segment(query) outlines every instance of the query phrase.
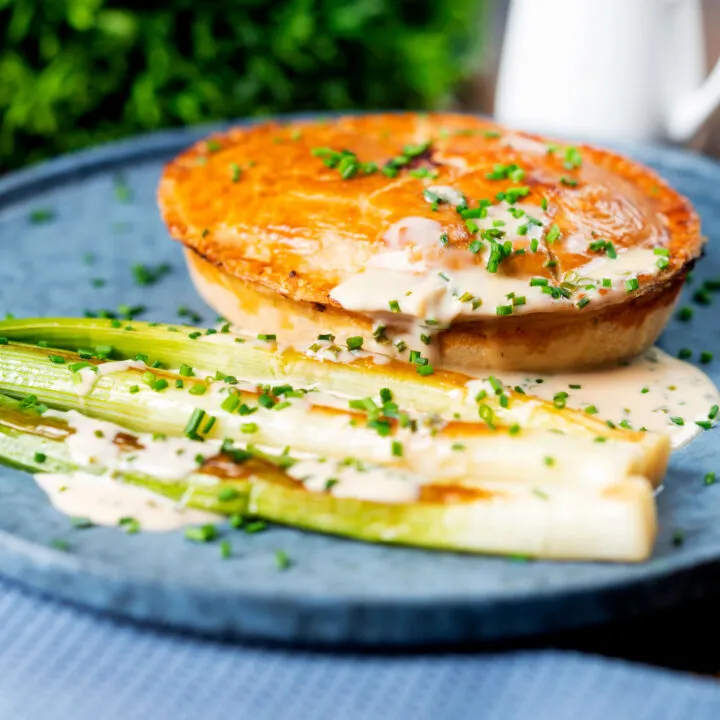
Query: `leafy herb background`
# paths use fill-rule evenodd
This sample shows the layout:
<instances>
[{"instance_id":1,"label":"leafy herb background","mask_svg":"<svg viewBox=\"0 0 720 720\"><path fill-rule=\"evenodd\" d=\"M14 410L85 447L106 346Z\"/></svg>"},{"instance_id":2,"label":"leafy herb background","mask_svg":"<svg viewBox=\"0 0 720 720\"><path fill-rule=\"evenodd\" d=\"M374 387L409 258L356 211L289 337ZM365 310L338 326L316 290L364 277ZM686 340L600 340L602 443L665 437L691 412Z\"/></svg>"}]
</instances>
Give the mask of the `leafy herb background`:
<instances>
[{"instance_id":1,"label":"leafy herb background","mask_svg":"<svg viewBox=\"0 0 720 720\"><path fill-rule=\"evenodd\" d=\"M305 110L364 108L430 108L447 104L455 87L467 77L478 48L483 0L166 0L161 2L96 0L0 0L0 168L5 170L94 143L159 128L236 117Z\"/></svg>"}]
</instances>

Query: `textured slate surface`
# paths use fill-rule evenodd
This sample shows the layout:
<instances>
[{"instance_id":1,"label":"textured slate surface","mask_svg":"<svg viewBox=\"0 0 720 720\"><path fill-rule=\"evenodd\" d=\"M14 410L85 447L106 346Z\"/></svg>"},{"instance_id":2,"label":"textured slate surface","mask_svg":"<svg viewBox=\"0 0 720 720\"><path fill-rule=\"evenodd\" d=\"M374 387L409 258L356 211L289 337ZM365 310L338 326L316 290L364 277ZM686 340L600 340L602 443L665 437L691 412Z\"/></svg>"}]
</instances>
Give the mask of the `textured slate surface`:
<instances>
[{"instance_id":1,"label":"textured slate surface","mask_svg":"<svg viewBox=\"0 0 720 720\"><path fill-rule=\"evenodd\" d=\"M642 565L527 563L365 545L281 528L253 536L229 532L236 553L230 561L221 562L216 546L196 546L184 541L179 533L127 536L113 528L72 531L66 518L54 511L28 476L3 469L0 484L0 573L37 589L113 613L229 637L251 637L308 643L407 644L498 639L605 620L716 592L720 583L720 486L705 488L701 480L707 470L720 470L717 435L711 431L674 458L665 491L659 497L661 530L652 560ZM81 153L0 180L0 309L20 316L81 314L84 309L115 308L120 302L148 305L147 319L174 321L182 303L200 311L208 324L216 319L196 296L184 272L178 247L168 239L155 207L155 189L162 163L205 131L197 130L160 134ZM720 167L708 160L673 150L631 147L628 152L657 168L697 205L712 243L696 277L720 276L720 208L716 199L720 182ZM660 344L673 353L684 346L720 352L715 310L697 307L693 323L672 322ZM174 273L152 288L135 287L130 272L132 263L170 262ZM296 563L289 572L278 572L273 559L276 548L288 551ZM28 216L39 208L53 211L52 222L31 223ZM71 542L72 552L63 553L48 547L59 536ZM118 178L132 190L129 203L117 198ZM685 531L685 544L676 549L670 538L678 527ZM91 287L93 277L107 280L104 288ZM720 380L713 364L709 373Z\"/></svg>"}]
</instances>

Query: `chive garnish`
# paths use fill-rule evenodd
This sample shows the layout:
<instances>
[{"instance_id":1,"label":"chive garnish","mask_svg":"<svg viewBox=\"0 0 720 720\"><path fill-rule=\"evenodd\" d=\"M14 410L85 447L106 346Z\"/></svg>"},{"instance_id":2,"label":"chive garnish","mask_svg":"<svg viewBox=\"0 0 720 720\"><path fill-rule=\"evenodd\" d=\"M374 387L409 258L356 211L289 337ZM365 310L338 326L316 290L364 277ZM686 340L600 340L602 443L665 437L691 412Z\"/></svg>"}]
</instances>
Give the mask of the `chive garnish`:
<instances>
[{"instance_id":1,"label":"chive garnish","mask_svg":"<svg viewBox=\"0 0 720 720\"><path fill-rule=\"evenodd\" d=\"M364 339L360 336L354 336L347 338L346 343L348 350L354 350L361 349L363 345Z\"/></svg>"},{"instance_id":2,"label":"chive garnish","mask_svg":"<svg viewBox=\"0 0 720 720\"><path fill-rule=\"evenodd\" d=\"M276 334L258 334L257 337L258 340L268 342L275 342L276 340Z\"/></svg>"},{"instance_id":3,"label":"chive garnish","mask_svg":"<svg viewBox=\"0 0 720 720\"><path fill-rule=\"evenodd\" d=\"M625 288L628 293L635 291L639 288L639 282L637 278L633 278L625 281Z\"/></svg>"},{"instance_id":4,"label":"chive garnish","mask_svg":"<svg viewBox=\"0 0 720 720\"><path fill-rule=\"evenodd\" d=\"M681 348L678 353L678 358L683 360L690 359L692 356L692 350L688 348Z\"/></svg>"},{"instance_id":5,"label":"chive garnish","mask_svg":"<svg viewBox=\"0 0 720 720\"><path fill-rule=\"evenodd\" d=\"M126 534L137 534L140 530L140 524L138 520L129 516L119 518L118 523L119 526L122 527Z\"/></svg>"},{"instance_id":6,"label":"chive garnish","mask_svg":"<svg viewBox=\"0 0 720 720\"><path fill-rule=\"evenodd\" d=\"M186 528L185 533L185 538L194 542L205 543L213 541L217 536L217 529L212 523L200 526Z\"/></svg>"},{"instance_id":7,"label":"chive garnish","mask_svg":"<svg viewBox=\"0 0 720 720\"><path fill-rule=\"evenodd\" d=\"M292 564L290 557L285 552L281 550L277 550L275 553L275 560L277 568L282 571L286 570L290 568Z\"/></svg>"},{"instance_id":8,"label":"chive garnish","mask_svg":"<svg viewBox=\"0 0 720 720\"><path fill-rule=\"evenodd\" d=\"M149 286L154 284L171 271L170 265L163 263L154 267L141 264L134 264L131 269L133 278L136 284L143 286Z\"/></svg>"},{"instance_id":9,"label":"chive garnish","mask_svg":"<svg viewBox=\"0 0 720 720\"><path fill-rule=\"evenodd\" d=\"M690 321L692 319L694 312L693 308L689 306L684 306L679 309L676 315L676 317L679 321L686 322Z\"/></svg>"},{"instance_id":10,"label":"chive garnish","mask_svg":"<svg viewBox=\"0 0 720 720\"><path fill-rule=\"evenodd\" d=\"M716 483L716 473L711 471L711 472L706 473L703 480L704 484L704 485L708 486Z\"/></svg>"},{"instance_id":11,"label":"chive garnish","mask_svg":"<svg viewBox=\"0 0 720 720\"><path fill-rule=\"evenodd\" d=\"M183 431L186 436L193 439L197 434L199 427L206 415L205 411L199 408L193 409L193 411Z\"/></svg>"},{"instance_id":12,"label":"chive garnish","mask_svg":"<svg viewBox=\"0 0 720 720\"><path fill-rule=\"evenodd\" d=\"M78 529L88 529L94 526L94 524L89 518L81 517L72 517L71 522L73 528Z\"/></svg>"},{"instance_id":13,"label":"chive garnish","mask_svg":"<svg viewBox=\"0 0 720 720\"><path fill-rule=\"evenodd\" d=\"M398 301L396 300L393 300L389 301L389 307L391 311L391 312L398 313L400 312L400 306Z\"/></svg>"},{"instance_id":14,"label":"chive garnish","mask_svg":"<svg viewBox=\"0 0 720 720\"><path fill-rule=\"evenodd\" d=\"M37 463L44 463L46 460L46 456L44 453L40 452L36 452L35 454L34 452L34 461Z\"/></svg>"},{"instance_id":15,"label":"chive garnish","mask_svg":"<svg viewBox=\"0 0 720 720\"><path fill-rule=\"evenodd\" d=\"M546 235L546 241L549 243L553 243L561 237L561 232L557 224L552 224Z\"/></svg>"}]
</instances>

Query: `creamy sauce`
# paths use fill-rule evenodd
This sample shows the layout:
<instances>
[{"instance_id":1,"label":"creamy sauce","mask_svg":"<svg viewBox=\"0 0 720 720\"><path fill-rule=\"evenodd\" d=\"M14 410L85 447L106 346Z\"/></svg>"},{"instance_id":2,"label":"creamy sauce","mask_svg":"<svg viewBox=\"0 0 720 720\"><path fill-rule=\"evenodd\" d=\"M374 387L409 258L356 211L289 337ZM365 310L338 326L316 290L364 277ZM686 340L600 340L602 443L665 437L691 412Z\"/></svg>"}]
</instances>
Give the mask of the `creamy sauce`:
<instances>
[{"instance_id":1,"label":"creamy sauce","mask_svg":"<svg viewBox=\"0 0 720 720\"><path fill-rule=\"evenodd\" d=\"M596 417L616 423L626 421L635 429L644 428L669 435L674 448L682 447L704 430L694 421L708 421L708 415L713 405L720 403L720 394L712 381L699 369L691 364L672 357L658 348L653 348L627 365L590 372L567 372L556 375L502 372L498 377L502 382L511 387L520 386L529 394L551 401L558 393L567 392L566 407L583 410L589 407L597 409ZM471 383L471 396L476 390L487 389L487 382L480 379ZM682 419L683 425L676 424L670 418Z\"/></svg>"},{"instance_id":2,"label":"creamy sauce","mask_svg":"<svg viewBox=\"0 0 720 720\"><path fill-rule=\"evenodd\" d=\"M56 508L71 516L87 518L96 524L116 525L121 517L132 517L139 521L144 530L169 530L188 524L218 521L219 516L185 507L179 503L114 478L118 473L131 472L151 475L162 480L179 480L198 468L197 454L208 456L216 453L219 445L214 441L197 442L181 438L162 438L140 433L131 433L142 449L124 449L113 441L118 433L128 432L114 423L89 418L76 411L61 412L49 410L46 416L64 418L75 431L65 441L72 462L85 469L71 474L37 474L36 480ZM214 477L208 475L208 483L215 483Z\"/></svg>"},{"instance_id":3,"label":"creamy sauce","mask_svg":"<svg viewBox=\"0 0 720 720\"><path fill-rule=\"evenodd\" d=\"M133 360L125 360L121 361L112 361L103 363L90 367L86 367L73 374L73 378L72 387L74 392L81 397L88 395L93 389L97 381L102 377L113 373L122 372L132 368L137 369L144 369L147 367L144 362ZM77 382L74 378L78 378Z\"/></svg>"},{"instance_id":4,"label":"creamy sauce","mask_svg":"<svg viewBox=\"0 0 720 720\"><path fill-rule=\"evenodd\" d=\"M382 503L407 503L417 500L424 479L411 473L374 466L358 468L355 464L349 465L337 460L324 460L309 459L300 461L291 467L287 472L294 478L302 481L307 490L314 492L328 492L336 498L352 498Z\"/></svg>"},{"instance_id":5,"label":"creamy sauce","mask_svg":"<svg viewBox=\"0 0 720 720\"><path fill-rule=\"evenodd\" d=\"M94 466L106 472L129 471L153 475L164 480L181 479L198 467L195 457L198 453L207 456L217 452L218 445L215 441L193 442L183 438L164 438L143 434L132 433L144 448L127 452L113 442L116 434L124 431L121 427L112 423L89 418L76 411L71 410L65 413L47 413L66 419L75 432L68 437L66 442L72 461L80 466Z\"/></svg>"},{"instance_id":6,"label":"creamy sauce","mask_svg":"<svg viewBox=\"0 0 720 720\"><path fill-rule=\"evenodd\" d=\"M422 334L429 337L450 326L459 317L497 316L499 307L510 307L513 315L552 311L561 308L574 310L579 296L554 298L539 286L530 286L530 278L508 275L502 265L495 274L486 270L488 245L478 255L480 263L470 264L468 250L442 247L440 240L444 230L438 221L419 217L408 217L393 224L384 235L385 249L371 258L363 272L352 275L329 293L344 309L365 314L392 329L393 341L408 339L413 349L421 348L418 342ZM617 249L617 257L597 256L567 275L566 279L580 286L580 293L586 295L593 307L618 301L627 295L626 281L642 275L658 274L657 257L651 248ZM508 211L512 208L504 202L487 208L488 216L474 221L482 229L492 228L500 221L506 234L502 240L512 240L514 248L532 252L529 243L540 238L548 224L547 215L538 206L513 205L527 214L516 220ZM526 235L518 235L518 228L526 223L529 215L541 224L529 223ZM547 254L541 241L536 248L538 253ZM519 304L512 297L524 299Z\"/></svg>"},{"instance_id":7,"label":"creamy sauce","mask_svg":"<svg viewBox=\"0 0 720 720\"><path fill-rule=\"evenodd\" d=\"M113 480L106 476L77 472L69 475L48 473L35 475L35 480L57 510L72 517L86 518L98 525L117 526L121 518L131 517L139 522L142 531L168 531L190 524L201 524L218 522L219 517L211 513L184 507L168 499L137 487Z\"/></svg>"}]
</instances>

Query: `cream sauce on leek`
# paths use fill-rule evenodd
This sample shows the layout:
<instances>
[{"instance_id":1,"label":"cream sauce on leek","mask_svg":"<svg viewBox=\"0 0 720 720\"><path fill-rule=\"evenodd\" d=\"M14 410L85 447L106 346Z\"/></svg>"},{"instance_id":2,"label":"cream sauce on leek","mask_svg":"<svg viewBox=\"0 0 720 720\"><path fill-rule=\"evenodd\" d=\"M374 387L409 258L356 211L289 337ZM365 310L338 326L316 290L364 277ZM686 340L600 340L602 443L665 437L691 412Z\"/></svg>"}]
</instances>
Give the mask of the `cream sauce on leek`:
<instances>
[{"instance_id":1,"label":"cream sauce on leek","mask_svg":"<svg viewBox=\"0 0 720 720\"><path fill-rule=\"evenodd\" d=\"M696 422L712 422L712 408L720 402L720 394L712 381L702 370L687 362L675 358L657 348L652 348L640 357L623 366L583 372L566 372L554 375L533 374L525 372L498 372L498 379L510 387L519 386L528 394L550 401L556 398L570 408L586 411L598 418L618 424L624 422L636 430L641 428L669 435L674 449L686 444L704 430ZM487 382L481 379L470 383L471 395L481 389L487 389ZM567 393L567 398L558 397L558 393Z\"/></svg>"},{"instance_id":2,"label":"cream sauce on leek","mask_svg":"<svg viewBox=\"0 0 720 720\"><path fill-rule=\"evenodd\" d=\"M57 474L51 473L37 474L34 479L57 510L72 517L85 518L97 525L116 526L122 518L130 517L138 522L142 531L168 531L192 524L203 524L217 522L220 516L187 507L138 487L122 483L105 476L79 471L71 474Z\"/></svg>"}]
</instances>

